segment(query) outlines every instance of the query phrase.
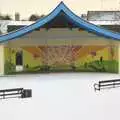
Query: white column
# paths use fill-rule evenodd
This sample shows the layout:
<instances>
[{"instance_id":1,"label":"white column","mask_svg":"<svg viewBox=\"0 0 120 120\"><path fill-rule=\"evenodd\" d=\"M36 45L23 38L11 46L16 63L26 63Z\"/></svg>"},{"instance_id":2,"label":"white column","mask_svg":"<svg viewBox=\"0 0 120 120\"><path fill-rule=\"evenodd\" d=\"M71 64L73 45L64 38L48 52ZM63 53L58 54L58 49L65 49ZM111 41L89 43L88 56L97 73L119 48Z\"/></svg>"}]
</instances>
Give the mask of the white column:
<instances>
[{"instance_id":1,"label":"white column","mask_svg":"<svg viewBox=\"0 0 120 120\"><path fill-rule=\"evenodd\" d=\"M5 63L4 58L4 45L2 43L0 46L0 75L4 75L4 61Z\"/></svg>"}]
</instances>

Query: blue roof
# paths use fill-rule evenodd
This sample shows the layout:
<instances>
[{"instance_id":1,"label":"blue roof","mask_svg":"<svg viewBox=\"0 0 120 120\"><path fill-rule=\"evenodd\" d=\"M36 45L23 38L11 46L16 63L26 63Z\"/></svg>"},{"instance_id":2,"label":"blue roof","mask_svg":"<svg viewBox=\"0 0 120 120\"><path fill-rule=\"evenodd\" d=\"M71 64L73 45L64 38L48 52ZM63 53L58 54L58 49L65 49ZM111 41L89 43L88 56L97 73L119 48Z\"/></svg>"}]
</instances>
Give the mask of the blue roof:
<instances>
[{"instance_id":1,"label":"blue roof","mask_svg":"<svg viewBox=\"0 0 120 120\"><path fill-rule=\"evenodd\" d=\"M73 21L78 27L83 28L88 31L91 32L92 32L100 36L101 36L115 40L120 40L120 33L118 33L107 30L95 25L88 22L84 20L78 16L73 13L62 1L50 14L46 16L41 19L37 20L35 23L28 26L23 27L17 30L4 35L0 35L0 42L3 42L18 38L19 37L20 37L35 30L36 29L41 27L55 18L60 12L64 12L66 16L68 19Z\"/></svg>"}]
</instances>

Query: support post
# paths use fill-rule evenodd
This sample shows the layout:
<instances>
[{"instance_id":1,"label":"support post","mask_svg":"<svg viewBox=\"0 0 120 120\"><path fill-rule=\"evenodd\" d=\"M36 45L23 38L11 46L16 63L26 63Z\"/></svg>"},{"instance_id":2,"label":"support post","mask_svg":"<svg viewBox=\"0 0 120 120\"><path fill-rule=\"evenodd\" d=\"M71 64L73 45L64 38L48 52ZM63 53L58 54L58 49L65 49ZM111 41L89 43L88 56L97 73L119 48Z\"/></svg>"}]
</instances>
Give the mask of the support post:
<instances>
[{"instance_id":1,"label":"support post","mask_svg":"<svg viewBox=\"0 0 120 120\"><path fill-rule=\"evenodd\" d=\"M118 72L120 75L120 45L119 43L118 50Z\"/></svg>"},{"instance_id":2,"label":"support post","mask_svg":"<svg viewBox=\"0 0 120 120\"><path fill-rule=\"evenodd\" d=\"M4 44L1 44L0 47L0 75L4 75L4 62L5 64L4 57Z\"/></svg>"}]
</instances>

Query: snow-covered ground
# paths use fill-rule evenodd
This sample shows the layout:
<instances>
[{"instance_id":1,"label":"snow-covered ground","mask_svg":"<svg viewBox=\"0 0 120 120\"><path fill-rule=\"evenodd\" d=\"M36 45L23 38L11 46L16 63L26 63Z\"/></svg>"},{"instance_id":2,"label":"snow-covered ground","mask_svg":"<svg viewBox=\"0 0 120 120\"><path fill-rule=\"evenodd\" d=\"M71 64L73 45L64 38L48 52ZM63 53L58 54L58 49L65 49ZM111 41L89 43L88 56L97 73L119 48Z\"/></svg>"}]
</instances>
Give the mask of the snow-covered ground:
<instances>
[{"instance_id":1,"label":"snow-covered ground","mask_svg":"<svg viewBox=\"0 0 120 120\"><path fill-rule=\"evenodd\" d=\"M94 89L93 84L98 82L100 80L105 80L117 78L120 78L119 74L87 73L52 73L51 74L47 74L25 75L21 75L5 77L0 77L0 89L23 87L24 88L28 88L32 89L32 98L22 99L15 98L11 99L0 100L0 120L120 120L120 88L116 88L107 90L102 90L99 92L95 92Z\"/></svg>"}]
</instances>

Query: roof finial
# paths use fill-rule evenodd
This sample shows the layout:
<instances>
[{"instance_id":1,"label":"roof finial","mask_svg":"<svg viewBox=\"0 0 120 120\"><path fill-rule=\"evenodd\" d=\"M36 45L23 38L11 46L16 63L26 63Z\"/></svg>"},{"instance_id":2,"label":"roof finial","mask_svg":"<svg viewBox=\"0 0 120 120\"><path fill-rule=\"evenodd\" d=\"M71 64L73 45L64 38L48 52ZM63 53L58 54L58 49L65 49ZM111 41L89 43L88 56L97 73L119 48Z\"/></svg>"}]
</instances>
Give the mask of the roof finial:
<instances>
[{"instance_id":1,"label":"roof finial","mask_svg":"<svg viewBox=\"0 0 120 120\"><path fill-rule=\"evenodd\" d=\"M61 5L65 5L63 1L63 0L58 4Z\"/></svg>"},{"instance_id":2,"label":"roof finial","mask_svg":"<svg viewBox=\"0 0 120 120\"><path fill-rule=\"evenodd\" d=\"M61 0L60 4L64 4L63 0L62 2Z\"/></svg>"}]
</instances>

